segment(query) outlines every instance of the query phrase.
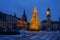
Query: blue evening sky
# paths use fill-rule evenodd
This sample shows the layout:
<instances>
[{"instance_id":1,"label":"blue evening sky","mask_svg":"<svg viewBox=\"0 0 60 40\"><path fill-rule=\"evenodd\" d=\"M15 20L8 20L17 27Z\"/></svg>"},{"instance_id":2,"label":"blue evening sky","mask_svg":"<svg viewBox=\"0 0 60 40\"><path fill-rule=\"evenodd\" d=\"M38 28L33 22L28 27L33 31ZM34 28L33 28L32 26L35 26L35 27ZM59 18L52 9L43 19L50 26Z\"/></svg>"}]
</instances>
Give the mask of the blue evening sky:
<instances>
[{"instance_id":1,"label":"blue evening sky","mask_svg":"<svg viewBox=\"0 0 60 40\"><path fill-rule=\"evenodd\" d=\"M31 21L29 20L31 20L34 8L35 6L37 8L39 19L39 21L41 21L45 19L46 19L46 11L49 7L51 11L51 20L58 21L59 20L60 12L60 0L0 0L0 11L4 12L5 13L10 15L14 15L15 12L16 14L16 16L20 18L22 17L24 9L26 11L26 15L29 22Z\"/></svg>"}]
</instances>

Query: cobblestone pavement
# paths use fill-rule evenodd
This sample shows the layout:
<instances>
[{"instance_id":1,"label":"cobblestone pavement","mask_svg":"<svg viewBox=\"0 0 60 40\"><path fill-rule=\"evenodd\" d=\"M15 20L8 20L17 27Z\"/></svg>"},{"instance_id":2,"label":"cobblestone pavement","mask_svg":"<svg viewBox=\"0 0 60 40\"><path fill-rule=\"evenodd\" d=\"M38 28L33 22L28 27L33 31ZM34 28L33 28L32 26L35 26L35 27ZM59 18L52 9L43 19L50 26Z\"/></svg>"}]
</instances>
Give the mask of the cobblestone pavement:
<instances>
[{"instance_id":1,"label":"cobblestone pavement","mask_svg":"<svg viewBox=\"0 0 60 40\"><path fill-rule=\"evenodd\" d=\"M47 31L49 32L44 31L40 31L36 32L36 31L33 32L34 31L27 33L22 33L19 35L0 35L0 40L58 40L58 34L59 33L55 32L49 31L51 32Z\"/></svg>"}]
</instances>

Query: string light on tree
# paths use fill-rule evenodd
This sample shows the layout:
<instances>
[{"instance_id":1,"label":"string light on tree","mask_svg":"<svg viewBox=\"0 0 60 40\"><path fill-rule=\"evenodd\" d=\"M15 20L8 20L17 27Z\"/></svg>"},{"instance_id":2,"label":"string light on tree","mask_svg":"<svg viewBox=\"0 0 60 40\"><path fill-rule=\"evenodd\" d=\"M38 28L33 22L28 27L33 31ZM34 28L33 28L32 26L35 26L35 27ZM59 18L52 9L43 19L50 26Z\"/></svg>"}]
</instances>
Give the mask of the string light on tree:
<instances>
[{"instance_id":1,"label":"string light on tree","mask_svg":"<svg viewBox=\"0 0 60 40\"><path fill-rule=\"evenodd\" d=\"M38 16L37 11L35 6L33 13L32 19L30 23L30 30L35 30L33 31L38 30L40 30L40 25L41 27L39 20L38 21Z\"/></svg>"}]
</instances>

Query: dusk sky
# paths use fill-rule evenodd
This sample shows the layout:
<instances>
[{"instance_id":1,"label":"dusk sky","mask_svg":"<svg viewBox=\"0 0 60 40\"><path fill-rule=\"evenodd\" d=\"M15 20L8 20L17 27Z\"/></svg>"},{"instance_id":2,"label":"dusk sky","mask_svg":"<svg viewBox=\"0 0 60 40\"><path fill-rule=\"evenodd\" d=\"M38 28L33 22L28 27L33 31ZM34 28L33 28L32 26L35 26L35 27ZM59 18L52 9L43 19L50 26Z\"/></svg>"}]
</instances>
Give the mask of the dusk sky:
<instances>
[{"instance_id":1,"label":"dusk sky","mask_svg":"<svg viewBox=\"0 0 60 40\"><path fill-rule=\"evenodd\" d=\"M46 11L49 7L51 11L51 20L56 21L60 20L59 19L60 13L60 0L0 0L0 11L2 11L2 12L10 15L14 15L15 12L16 14L16 16L20 18L22 17L24 9L26 12L26 14L28 22L30 22L30 20L31 20L34 8L35 6L38 12L39 20L40 21L41 21L45 19L46 19Z\"/></svg>"}]
</instances>

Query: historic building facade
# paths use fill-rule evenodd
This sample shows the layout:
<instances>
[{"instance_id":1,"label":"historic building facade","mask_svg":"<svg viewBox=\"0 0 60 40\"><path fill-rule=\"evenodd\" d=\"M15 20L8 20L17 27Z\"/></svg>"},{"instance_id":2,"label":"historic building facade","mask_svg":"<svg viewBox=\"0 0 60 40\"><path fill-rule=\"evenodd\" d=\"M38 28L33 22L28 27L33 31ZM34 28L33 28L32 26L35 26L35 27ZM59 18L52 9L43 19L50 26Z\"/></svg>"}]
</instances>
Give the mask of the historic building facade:
<instances>
[{"instance_id":1,"label":"historic building facade","mask_svg":"<svg viewBox=\"0 0 60 40\"><path fill-rule=\"evenodd\" d=\"M0 29L1 27L0 31L2 29L6 30L9 29L11 30L12 29L20 29L27 30L28 22L27 23L27 18L25 12L25 11L24 9L23 15L21 19L16 17L16 14L13 15L15 16L10 15L0 12Z\"/></svg>"},{"instance_id":2,"label":"historic building facade","mask_svg":"<svg viewBox=\"0 0 60 40\"><path fill-rule=\"evenodd\" d=\"M48 30L46 31L51 30L59 30L59 21L50 21L50 26L48 25L47 20L43 20L41 23L41 29L44 30Z\"/></svg>"},{"instance_id":3,"label":"historic building facade","mask_svg":"<svg viewBox=\"0 0 60 40\"><path fill-rule=\"evenodd\" d=\"M48 9L46 13L47 15L47 20L43 20L41 23L41 29L44 30L59 30L59 21L52 21L51 18L50 12L51 14L51 12L49 8Z\"/></svg>"},{"instance_id":4,"label":"historic building facade","mask_svg":"<svg viewBox=\"0 0 60 40\"><path fill-rule=\"evenodd\" d=\"M17 23L16 19L17 21L15 14L14 16L2 13L1 11L0 14L0 28L5 29L3 30L12 29L16 29L14 28L18 25L16 25Z\"/></svg>"},{"instance_id":5,"label":"historic building facade","mask_svg":"<svg viewBox=\"0 0 60 40\"><path fill-rule=\"evenodd\" d=\"M23 30L27 30L28 22L27 23L27 18L25 13L25 9L22 17L22 19L18 18L17 19L17 24L18 28Z\"/></svg>"}]
</instances>

